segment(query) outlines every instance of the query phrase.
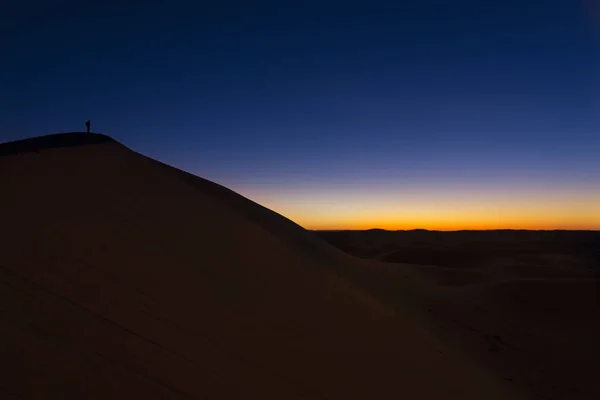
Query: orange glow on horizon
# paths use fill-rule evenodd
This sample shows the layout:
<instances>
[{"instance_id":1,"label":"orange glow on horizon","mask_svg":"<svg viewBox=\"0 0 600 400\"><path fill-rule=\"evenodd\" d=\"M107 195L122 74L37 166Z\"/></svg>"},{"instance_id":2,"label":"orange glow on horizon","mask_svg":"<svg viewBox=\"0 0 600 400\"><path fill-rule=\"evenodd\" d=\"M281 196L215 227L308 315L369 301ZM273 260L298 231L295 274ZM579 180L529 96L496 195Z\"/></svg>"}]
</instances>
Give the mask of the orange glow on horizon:
<instances>
[{"instance_id":1,"label":"orange glow on horizon","mask_svg":"<svg viewBox=\"0 0 600 400\"><path fill-rule=\"evenodd\" d=\"M373 191L340 192L323 190L313 193L305 191L245 193L250 198L310 230L358 230L373 229L400 230L423 229L444 231L510 229L547 230L561 229L570 230L600 230L600 189L572 190L557 190L553 188L544 190L539 189L526 191L475 190L456 191L428 190L417 192L386 191L380 194Z\"/></svg>"},{"instance_id":2,"label":"orange glow on horizon","mask_svg":"<svg viewBox=\"0 0 600 400\"><path fill-rule=\"evenodd\" d=\"M594 219L588 214L580 212L565 213L560 215L539 213L531 215L525 215L514 212L500 215L492 213L488 214L482 213L470 213L447 215L443 214L421 215L392 215L366 216L356 215L352 218L344 219L317 219L313 217L288 214L288 217L308 229L317 230L362 230L376 228L390 230L400 230L423 229L446 231L461 230L521 229L538 230L552 230L556 229L579 230L600 230L600 219L597 214Z\"/></svg>"}]
</instances>

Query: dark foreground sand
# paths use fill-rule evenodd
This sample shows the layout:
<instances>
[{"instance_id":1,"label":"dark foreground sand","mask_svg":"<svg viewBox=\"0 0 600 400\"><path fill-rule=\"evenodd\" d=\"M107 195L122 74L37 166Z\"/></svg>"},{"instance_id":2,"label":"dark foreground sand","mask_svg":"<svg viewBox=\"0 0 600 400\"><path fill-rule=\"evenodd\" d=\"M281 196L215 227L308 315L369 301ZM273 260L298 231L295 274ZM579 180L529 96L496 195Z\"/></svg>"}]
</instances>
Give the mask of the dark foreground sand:
<instances>
[{"instance_id":1,"label":"dark foreground sand","mask_svg":"<svg viewBox=\"0 0 600 400\"><path fill-rule=\"evenodd\" d=\"M369 230L363 231L315 232L321 237L349 253L373 260L364 262L369 273L361 271L363 287L380 296L390 305L407 305L429 330L450 346L460 349L487 370L493 371L506 382L535 399L600 399L600 280L600 231L461 231L457 232Z\"/></svg>"},{"instance_id":2,"label":"dark foreground sand","mask_svg":"<svg viewBox=\"0 0 600 400\"><path fill-rule=\"evenodd\" d=\"M0 146L0 398L71 399L443 399L501 399L524 398L597 398L597 374L582 365L598 359L598 330L593 276L558 280L479 280L475 285L447 286L438 273L416 267L352 258L288 220L224 188L146 158L101 135L65 134ZM548 380L554 380L562 392L548 393ZM533 361L520 365L525 351ZM550 303L552 312L538 312Z\"/></svg>"}]
</instances>

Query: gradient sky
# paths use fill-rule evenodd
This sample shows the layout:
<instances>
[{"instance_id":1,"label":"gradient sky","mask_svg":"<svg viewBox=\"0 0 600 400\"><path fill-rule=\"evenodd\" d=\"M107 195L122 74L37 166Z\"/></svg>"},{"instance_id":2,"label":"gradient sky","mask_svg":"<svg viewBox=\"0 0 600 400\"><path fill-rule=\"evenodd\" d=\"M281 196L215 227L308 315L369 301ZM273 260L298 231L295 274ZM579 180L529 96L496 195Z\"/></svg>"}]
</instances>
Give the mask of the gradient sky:
<instances>
[{"instance_id":1,"label":"gradient sky","mask_svg":"<svg viewBox=\"0 0 600 400\"><path fill-rule=\"evenodd\" d=\"M92 131L106 133L137 151L222 184L312 229L412 228L445 229L475 228L600 229L600 6L596 0L412 1L166 1L16 1L3 6L0 15L0 142L56 132L84 130L84 120L92 119Z\"/></svg>"}]
</instances>

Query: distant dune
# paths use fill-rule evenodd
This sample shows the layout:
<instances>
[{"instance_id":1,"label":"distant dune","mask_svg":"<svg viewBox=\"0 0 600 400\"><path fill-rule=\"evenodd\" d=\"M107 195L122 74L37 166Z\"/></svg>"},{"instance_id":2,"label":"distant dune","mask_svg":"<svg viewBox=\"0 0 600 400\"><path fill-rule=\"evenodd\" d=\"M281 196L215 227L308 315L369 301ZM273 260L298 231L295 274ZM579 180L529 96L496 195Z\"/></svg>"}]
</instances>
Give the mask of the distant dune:
<instances>
[{"instance_id":1,"label":"distant dune","mask_svg":"<svg viewBox=\"0 0 600 400\"><path fill-rule=\"evenodd\" d=\"M591 296L595 281L584 276L572 281L527 281L474 279L475 285L447 286L436 272L418 267L353 258L287 219L223 187L135 153L105 135L72 133L47 136L0 145L0 338L0 398L31 399L435 399L598 398L595 370L585 370L583 365L598 355L595 338L598 333ZM524 295L539 296L540 301L519 308ZM537 314L545 303L549 307L545 315ZM557 388L548 394L551 379Z\"/></svg>"}]
</instances>

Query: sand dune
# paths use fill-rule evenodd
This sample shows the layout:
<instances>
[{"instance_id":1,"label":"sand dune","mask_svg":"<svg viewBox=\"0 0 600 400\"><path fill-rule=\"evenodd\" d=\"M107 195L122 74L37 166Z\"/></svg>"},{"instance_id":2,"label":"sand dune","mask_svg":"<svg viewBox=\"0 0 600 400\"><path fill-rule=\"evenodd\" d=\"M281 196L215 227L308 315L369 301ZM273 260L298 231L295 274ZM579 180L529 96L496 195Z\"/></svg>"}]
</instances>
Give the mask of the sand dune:
<instances>
[{"instance_id":1,"label":"sand dune","mask_svg":"<svg viewBox=\"0 0 600 400\"><path fill-rule=\"evenodd\" d=\"M400 273L387 265L351 258L288 220L220 186L139 155L105 136L71 133L0 145L0 222L0 398L70 399L143 398L184 399L448 399L501 399L529 397L531 392L504 380L494 365L474 356L469 344L460 342L460 328L445 334L441 327L449 315L464 315L465 320L479 322L484 317L463 311L458 296L451 296L411 267ZM446 295L448 314L437 317L427 307ZM501 296L512 288L498 287ZM471 296L484 299L488 292Z\"/></svg>"},{"instance_id":2,"label":"sand dune","mask_svg":"<svg viewBox=\"0 0 600 400\"><path fill-rule=\"evenodd\" d=\"M350 248L359 253L378 247L386 252L411 258L416 264L381 263L365 260L365 268L350 268L356 281L362 281L362 287L379 296L390 306L409 310L413 316L450 347L460 350L483 368L492 371L506 382L532 398L551 399L600 399L600 384L596 376L600 370L600 284L596 250L600 244L600 232L423 232L375 232L360 232L325 232L322 236L346 249ZM451 254L450 259L440 259L439 254ZM365 236L365 247L361 248L360 236ZM434 255L428 254L423 248L430 248Z\"/></svg>"}]
</instances>

